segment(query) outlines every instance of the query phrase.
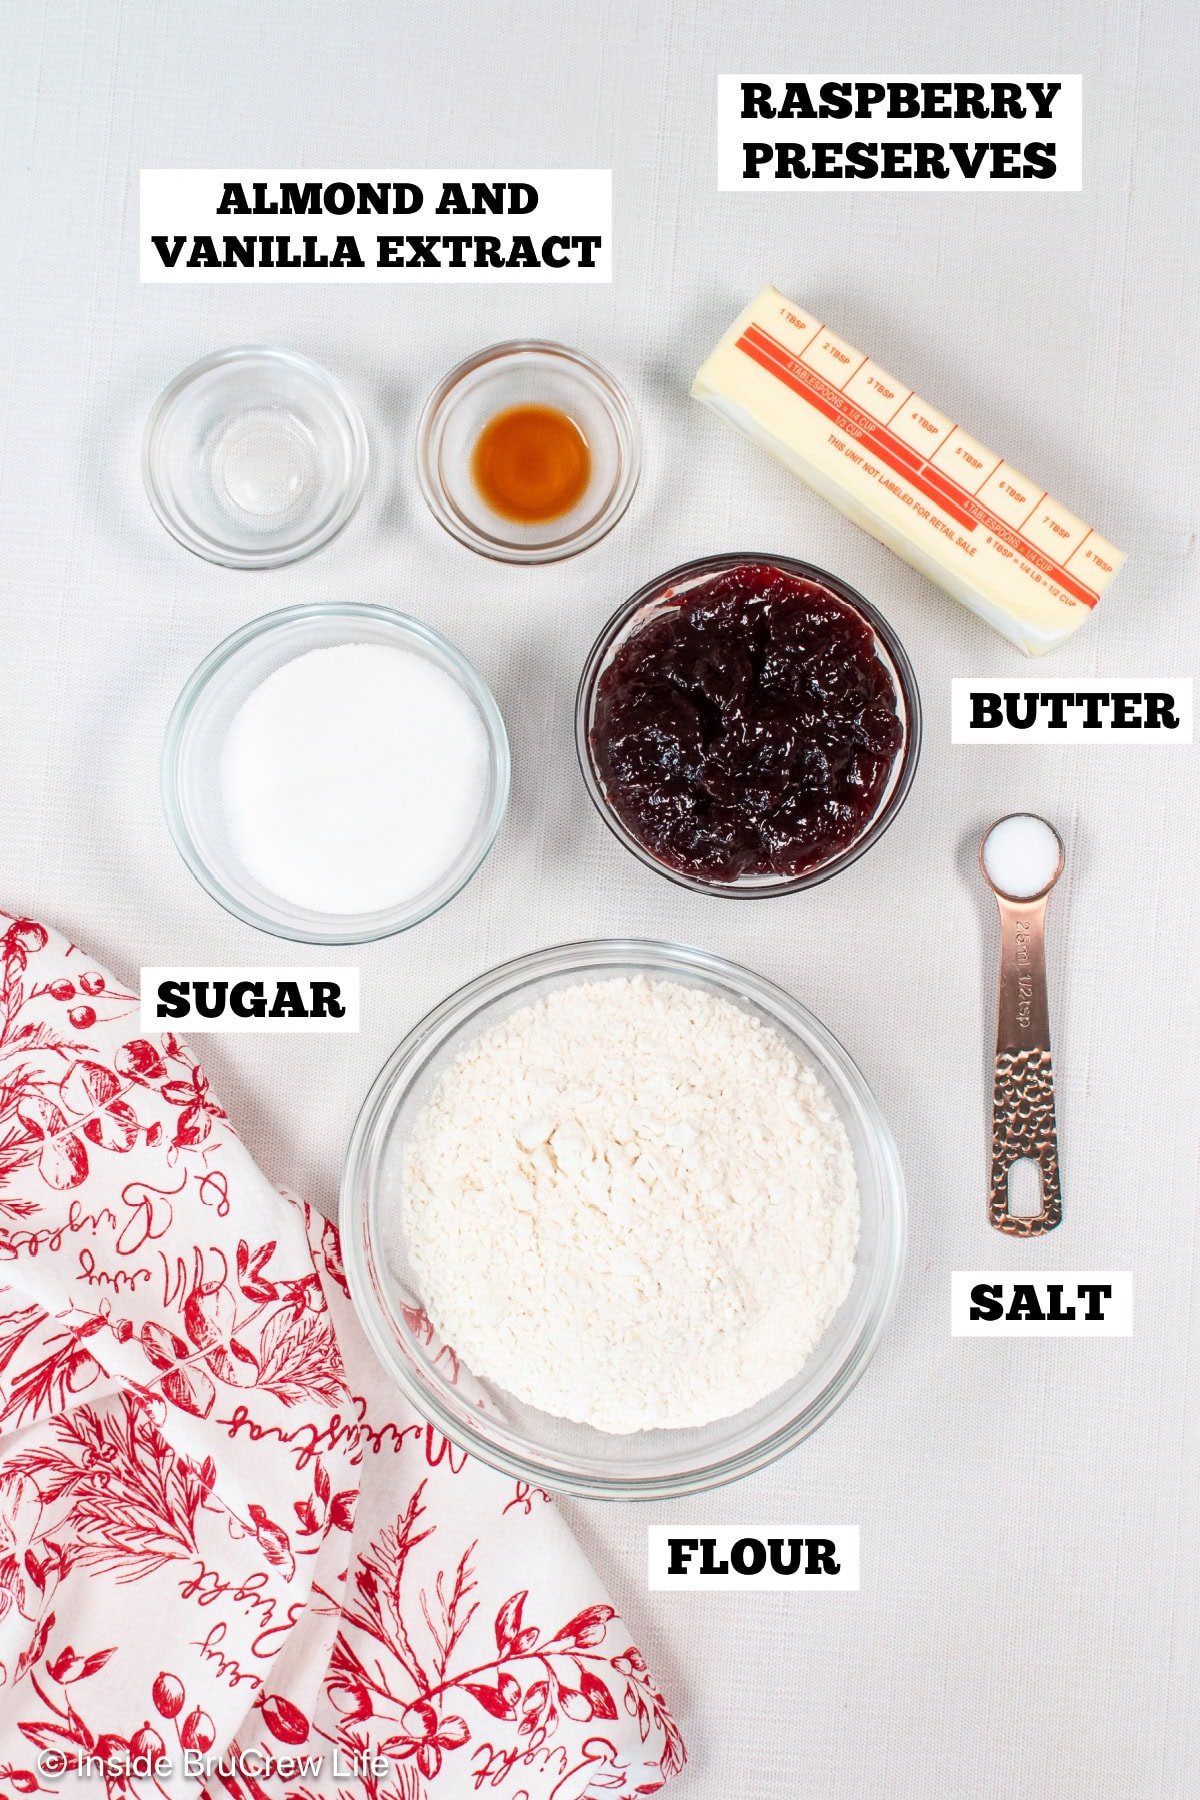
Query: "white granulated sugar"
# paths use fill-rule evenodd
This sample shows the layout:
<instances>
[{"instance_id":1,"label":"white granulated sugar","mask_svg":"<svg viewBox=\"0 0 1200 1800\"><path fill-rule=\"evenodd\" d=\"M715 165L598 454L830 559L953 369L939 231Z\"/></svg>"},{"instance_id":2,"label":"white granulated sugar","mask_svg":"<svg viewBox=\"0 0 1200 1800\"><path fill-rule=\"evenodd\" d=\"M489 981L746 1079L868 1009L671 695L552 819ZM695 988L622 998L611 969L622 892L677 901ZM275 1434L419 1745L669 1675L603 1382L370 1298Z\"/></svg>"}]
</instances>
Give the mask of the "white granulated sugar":
<instances>
[{"instance_id":1,"label":"white granulated sugar","mask_svg":"<svg viewBox=\"0 0 1200 1800\"><path fill-rule=\"evenodd\" d=\"M423 1302L434 1325L472 1371L545 1411L614 1432L701 1425L751 1406L800 1371L852 1284L859 1229L857 1180L846 1132L823 1086L778 1033L724 998L677 982L639 977L598 980L560 989L484 1031L442 1075L415 1123L405 1154L402 1212Z\"/></svg>"},{"instance_id":2,"label":"white granulated sugar","mask_svg":"<svg viewBox=\"0 0 1200 1800\"><path fill-rule=\"evenodd\" d=\"M222 749L221 791L231 843L251 876L292 904L327 914L364 914L400 905L429 889L461 855L479 818L486 790L489 751L486 730L473 700L451 675L417 652L364 642L310 650L279 667L249 694L230 724Z\"/></svg>"}]
</instances>

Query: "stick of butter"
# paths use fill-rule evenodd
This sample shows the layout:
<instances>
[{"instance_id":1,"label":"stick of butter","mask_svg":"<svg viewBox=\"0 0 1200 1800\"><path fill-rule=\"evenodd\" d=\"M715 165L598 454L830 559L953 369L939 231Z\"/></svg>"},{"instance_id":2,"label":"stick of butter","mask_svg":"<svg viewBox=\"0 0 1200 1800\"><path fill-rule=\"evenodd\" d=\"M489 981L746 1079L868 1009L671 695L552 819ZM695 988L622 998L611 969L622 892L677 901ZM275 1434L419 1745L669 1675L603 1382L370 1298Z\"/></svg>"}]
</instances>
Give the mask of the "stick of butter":
<instances>
[{"instance_id":1,"label":"stick of butter","mask_svg":"<svg viewBox=\"0 0 1200 1800\"><path fill-rule=\"evenodd\" d=\"M831 503L1032 656L1055 648L1083 623L1124 561L1123 554L1034 483L873 361L768 285L738 318L697 374L691 393L775 455Z\"/></svg>"}]
</instances>

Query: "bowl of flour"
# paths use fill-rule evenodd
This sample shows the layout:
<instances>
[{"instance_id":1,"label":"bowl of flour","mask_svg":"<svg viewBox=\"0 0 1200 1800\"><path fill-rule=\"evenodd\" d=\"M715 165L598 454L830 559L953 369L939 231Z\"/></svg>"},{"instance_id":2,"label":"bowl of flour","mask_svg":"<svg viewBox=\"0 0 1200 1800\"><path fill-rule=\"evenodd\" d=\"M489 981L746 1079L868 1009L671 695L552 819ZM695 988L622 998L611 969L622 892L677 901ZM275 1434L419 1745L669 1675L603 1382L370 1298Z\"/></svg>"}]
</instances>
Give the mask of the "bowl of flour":
<instances>
[{"instance_id":1,"label":"bowl of flour","mask_svg":"<svg viewBox=\"0 0 1200 1800\"><path fill-rule=\"evenodd\" d=\"M350 1145L342 1193L343 1234L351 1291L377 1353L417 1408L454 1442L521 1480L593 1497L658 1497L700 1490L762 1467L813 1431L849 1392L876 1346L899 1283L904 1245L904 1187L892 1139L863 1077L829 1033L787 994L751 972L700 950L629 940L604 940L541 951L486 974L443 1003L396 1050L365 1102Z\"/></svg>"}]
</instances>

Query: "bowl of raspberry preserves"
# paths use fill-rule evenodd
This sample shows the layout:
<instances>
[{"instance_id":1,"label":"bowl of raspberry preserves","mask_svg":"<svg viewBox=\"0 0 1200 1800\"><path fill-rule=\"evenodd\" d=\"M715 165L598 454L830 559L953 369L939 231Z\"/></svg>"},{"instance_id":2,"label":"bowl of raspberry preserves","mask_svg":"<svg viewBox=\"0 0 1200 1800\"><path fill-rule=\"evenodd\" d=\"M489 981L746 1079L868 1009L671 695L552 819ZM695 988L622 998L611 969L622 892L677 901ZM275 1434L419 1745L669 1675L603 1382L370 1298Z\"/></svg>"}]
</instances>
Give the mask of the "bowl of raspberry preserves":
<instances>
[{"instance_id":1,"label":"bowl of raspberry preserves","mask_svg":"<svg viewBox=\"0 0 1200 1800\"><path fill-rule=\"evenodd\" d=\"M594 645L580 681L576 715L577 748L584 781L601 817L632 854L676 883L703 892L748 898L794 892L826 880L858 859L892 823L910 788L920 751L921 713L917 683L905 650L887 621L856 591L828 572L794 559L756 554L727 554L689 562L651 581L617 611Z\"/></svg>"}]
</instances>

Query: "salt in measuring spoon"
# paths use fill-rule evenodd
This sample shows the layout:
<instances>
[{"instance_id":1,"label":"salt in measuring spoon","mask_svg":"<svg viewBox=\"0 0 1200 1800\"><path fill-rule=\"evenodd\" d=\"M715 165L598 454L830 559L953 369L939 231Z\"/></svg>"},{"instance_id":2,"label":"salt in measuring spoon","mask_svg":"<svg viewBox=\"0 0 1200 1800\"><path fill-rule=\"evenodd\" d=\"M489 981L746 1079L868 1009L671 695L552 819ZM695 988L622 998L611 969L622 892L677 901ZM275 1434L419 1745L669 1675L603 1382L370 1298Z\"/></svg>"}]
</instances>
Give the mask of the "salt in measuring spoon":
<instances>
[{"instance_id":1,"label":"salt in measuring spoon","mask_svg":"<svg viewBox=\"0 0 1200 1800\"><path fill-rule=\"evenodd\" d=\"M979 853L981 869L997 900L1002 928L994 1085L989 1220L996 1229L1015 1237L1044 1235L1061 1223L1062 1207L1045 968L1044 919L1048 897L1063 870L1065 855L1061 838L1051 825L1036 815L1016 813L996 821L983 836ZM1009 1177L1013 1165L1027 1158L1040 1170L1041 1210L1035 1214L1016 1214L1010 1210Z\"/></svg>"}]
</instances>

